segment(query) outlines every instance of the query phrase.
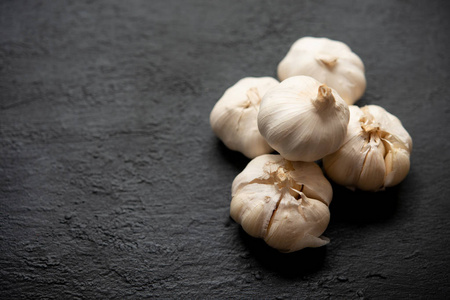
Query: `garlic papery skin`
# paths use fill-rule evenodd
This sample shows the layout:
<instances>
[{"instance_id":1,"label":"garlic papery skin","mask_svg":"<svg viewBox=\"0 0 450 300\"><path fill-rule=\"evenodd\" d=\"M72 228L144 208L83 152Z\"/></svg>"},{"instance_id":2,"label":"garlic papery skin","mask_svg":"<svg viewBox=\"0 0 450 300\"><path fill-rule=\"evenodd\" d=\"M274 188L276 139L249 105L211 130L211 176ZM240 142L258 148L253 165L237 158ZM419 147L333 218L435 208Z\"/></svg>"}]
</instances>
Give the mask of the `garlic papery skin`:
<instances>
[{"instance_id":1,"label":"garlic papery skin","mask_svg":"<svg viewBox=\"0 0 450 300\"><path fill-rule=\"evenodd\" d=\"M278 66L278 76L281 81L293 76L302 75L310 76L336 90L343 99L350 105L354 104L363 95L366 88L365 69L362 60L343 42L331 40L327 38L304 37L295 42Z\"/></svg>"},{"instance_id":2,"label":"garlic papery skin","mask_svg":"<svg viewBox=\"0 0 450 300\"><path fill-rule=\"evenodd\" d=\"M218 100L210 114L210 123L214 132L229 149L241 152L250 159L260 155L269 153L273 151L259 132L257 125L257 117L259 110L261 98L269 89L279 84L276 79L269 77L248 77L240 80L234 85L226 90L222 97Z\"/></svg>"},{"instance_id":3,"label":"garlic papery skin","mask_svg":"<svg viewBox=\"0 0 450 300\"><path fill-rule=\"evenodd\" d=\"M336 151L341 145L346 135L349 118L349 111L348 106L338 93L325 85L308 76L294 76L285 80L265 94L261 103L258 118L258 128L270 146L276 150L287 160L312 162Z\"/></svg>"},{"instance_id":4,"label":"garlic papery skin","mask_svg":"<svg viewBox=\"0 0 450 300\"><path fill-rule=\"evenodd\" d=\"M368 191L378 191L388 187L396 185L402 181L408 173L410 168L410 155L412 148L412 139L401 123L399 119L379 106L369 105L364 107L350 106L350 121L348 127L347 136L341 148L336 152L323 158L323 166L327 176L335 182L351 189L358 189Z\"/></svg>"},{"instance_id":5,"label":"garlic papery skin","mask_svg":"<svg viewBox=\"0 0 450 300\"><path fill-rule=\"evenodd\" d=\"M330 241L321 235L328 226L330 215L328 207L332 198L332 189L330 184L323 174L319 166L312 162L291 162L278 155L271 155L267 154L254 158L234 180L232 186L232 199L230 207L230 215L251 236L264 239L268 245L282 252L292 252L308 247L321 247Z\"/></svg>"}]
</instances>

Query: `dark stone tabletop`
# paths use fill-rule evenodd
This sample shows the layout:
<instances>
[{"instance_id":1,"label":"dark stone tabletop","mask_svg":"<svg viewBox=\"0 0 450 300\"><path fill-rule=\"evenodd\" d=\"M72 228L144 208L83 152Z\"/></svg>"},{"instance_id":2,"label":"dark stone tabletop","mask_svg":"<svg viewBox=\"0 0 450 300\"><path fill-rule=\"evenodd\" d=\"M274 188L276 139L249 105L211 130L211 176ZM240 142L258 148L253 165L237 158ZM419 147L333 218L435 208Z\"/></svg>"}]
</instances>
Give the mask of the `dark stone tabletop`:
<instances>
[{"instance_id":1,"label":"dark stone tabletop","mask_svg":"<svg viewBox=\"0 0 450 300\"><path fill-rule=\"evenodd\" d=\"M42 299L228 298L303 299L443 299L450 293L450 192L450 121L450 6L448 1L156 1L0 1L0 299ZM264 242L250 237L229 217L230 191L232 180L250 161L242 155L229 150L214 136L209 124L209 112L225 90L243 77L276 76L276 67L294 41L303 36L322 36L346 42L365 64L368 87L358 105L377 104L399 117L413 138L410 174L399 186L377 193L354 192L335 186L329 226L324 235L332 240L327 246L283 255L267 246Z\"/></svg>"}]
</instances>

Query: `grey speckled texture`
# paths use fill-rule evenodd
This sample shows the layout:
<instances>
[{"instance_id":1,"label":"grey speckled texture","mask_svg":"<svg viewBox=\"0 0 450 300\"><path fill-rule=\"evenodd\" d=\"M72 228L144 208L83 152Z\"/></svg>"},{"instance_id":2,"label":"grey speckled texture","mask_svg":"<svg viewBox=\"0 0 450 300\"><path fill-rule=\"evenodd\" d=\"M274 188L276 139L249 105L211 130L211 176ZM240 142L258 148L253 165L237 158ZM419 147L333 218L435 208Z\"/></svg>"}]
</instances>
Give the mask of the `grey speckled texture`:
<instances>
[{"instance_id":1,"label":"grey speckled texture","mask_svg":"<svg viewBox=\"0 0 450 300\"><path fill-rule=\"evenodd\" d=\"M118 299L151 297L180 298L359 299L443 298L450 293L449 217L450 115L450 7L448 1L204 1L17 1L0 2L0 299ZM272 250L261 241L249 237L229 217L230 188L232 181L249 161L242 155L229 151L214 136L209 126L209 113L226 88L246 76L275 76L276 66L296 39L306 35L327 37L345 42L360 56L366 65L368 88L359 105L378 104L399 117L414 139L411 173L402 184L383 193L355 193L336 187L331 209L332 220L325 234L332 240L328 246L285 255Z\"/></svg>"}]
</instances>

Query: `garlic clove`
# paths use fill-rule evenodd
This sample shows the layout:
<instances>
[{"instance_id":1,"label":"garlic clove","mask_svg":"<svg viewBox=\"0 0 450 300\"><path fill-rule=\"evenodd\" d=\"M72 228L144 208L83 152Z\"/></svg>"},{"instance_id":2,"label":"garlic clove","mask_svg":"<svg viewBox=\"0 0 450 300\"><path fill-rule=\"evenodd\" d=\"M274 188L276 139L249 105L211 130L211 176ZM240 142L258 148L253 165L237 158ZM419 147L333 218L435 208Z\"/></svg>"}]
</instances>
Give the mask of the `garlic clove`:
<instances>
[{"instance_id":1,"label":"garlic clove","mask_svg":"<svg viewBox=\"0 0 450 300\"><path fill-rule=\"evenodd\" d=\"M398 184L405 178L408 173L410 169L410 155L406 150L399 147L395 148L393 144L387 141L385 142L387 147L388 151L385 158L385 167L386 171L385 184L386 187L394 186Z\"/></svg>"},{"instance_id":2,"label":"garlic clove","mask_svg":"<svg viewBox=\"0 0 450 300\"><path fill-rule=\"evenodd\" d=\"M358 56L344 43L325 38L303 37L295 42L278 66L278 76L281 81L293 76L303 75L310 76L336 90L343 99L350 105L355 103L363 94L366 88L366 84L364 64Z\"/></svg>"},{"instance_id":3,"label":"garlic clove","mask_svg":"<svg viewBox=\"0 0 450 300\"><path fill-rule=\"evenodd\" d=\"M234 180L232 186L232 200L230 206L230 215L237 223L241 224L244 230L252 236L264 239L267 244L283 252L291 252L307 247L317 247L326 244L328 240L320 235L325 231L329 221L329 212L328 207L332 197L332 189L330 184L326 179L318 165L311 162L291 162L278 155L262 155L252 160L243 171Z\"/></svg>"},{"instance_id":4,"label":"garlic clove","mask_svg":"<svg viewBox=\"0 0 450 300\"><path fill-rule=\"evenodd\" d=\"M258 118L258 126L261 133L271 147L278 151L282 156L289 160L310 162L315 161L337 150L341 145L346 135L349 118L349 109L344 100L332 89L312 78L307 76L295 76L287 79L267 92L261 102Z\"/></svg>"},{"instance_id":5,"label":"garlic clove","mask_svg":"<svg viewBox=\"0 0 450 300\"><path fill-rule=\"evenodd\" d=\"M259 77L261 78L248 77L240 80L234 85L226 90L224 94L215 105L210 115L210 123L214 132L229 149L241 152L250 159L263 154L269 153L273 151L259 132L257 124L257 119L261 98L270 88L278 84L276 79L269 77Z\"/></svg>"},{"instance_id":6,"label":"garlic clove","mask_svg":"<svg viewBox=\"0 0 450 300\"><path fill-rule=\"evenodd\" d=\"M282 198L277 208L274 212L267 230L267 234L264 239L267 244L278 249L282 252L290 252L307 247L318 247L327 244L329 241L318 237L325 231L330 219L330 213L327 205L319 201L311 200L300 192L298 199L289 194L285 194Z\"/></svg>"},{"instance_id":7,"label":"garlic clove","mask_svg":"<svg viewBox=\"0 0 450 300\"><path fill-rule=\"evenodd\" d=\"M253 184L246 185L234 196L230 206L230 214L236 222L242 225L242 226L248 234L254 237L260 237L265 236L271 216L276 207L280 197L279 193L273 185L255 183ZM264 197L260 197L261 193L265 195Z\"/></svg>"},{"instance_id":8,"label":"garlic clove","mask_svg":"<svg viewBox=\"0 0 450 300\"><path fill-rule=\"evenodd\" d=\"M340 149L334 153L323 158L323 166L326 173L336 183L346 186L352 189L356 188L368 191L377 191L398 184L407 176L410 166L410 152L412 148L412 139L401 123L399 119L382 108L375 105L369 105L362 108L355 106L350 106L350 119L346 138Z\"/></svg>"},{"instance_id":9,"label":"garlic clove","mask_svg":"<svg viewBox=\"0 0 450 300\"><path fill-rule=\"evenodd\" d=\"M336 152L325 157L323 160L324 167L326 164L326 174L336 183L352 189L356 182L358 182L362 170L364 165L365 159L368 153L369 149L364 147L365 142L363 137L357 135L348 141Z\"/></svg>"},{"instance_id":10,"label":"garlic clove","mask_svg":"<svg viewBox=\"0 0 450 300\"><path fill-rule=\"evenodd\" d=\"M302 187L302 191L310 197L318 200L322 202L327 205L331 204L332 196L332 188L322 188L325 186L329 186L328 180L324 177L320 167L316 164L302 162L296 161L298 162L292 162L293 169L290 173L290 175L295 182L301 183Z\"/></svg>"},{"instance_id":11,"label":"garlic clove","mask_svg":"<svg viewBox=\"0 0 450 300\"><path fill-rule=\"evenodd\" d=\"M370 147L366 155L360 176L356 185L363 190L378 190L383 188L385 172L385 166L383 157L384 155L384 149L381 149L382 144L377 143L376 145Z\"/></svg>"}]
</instances>

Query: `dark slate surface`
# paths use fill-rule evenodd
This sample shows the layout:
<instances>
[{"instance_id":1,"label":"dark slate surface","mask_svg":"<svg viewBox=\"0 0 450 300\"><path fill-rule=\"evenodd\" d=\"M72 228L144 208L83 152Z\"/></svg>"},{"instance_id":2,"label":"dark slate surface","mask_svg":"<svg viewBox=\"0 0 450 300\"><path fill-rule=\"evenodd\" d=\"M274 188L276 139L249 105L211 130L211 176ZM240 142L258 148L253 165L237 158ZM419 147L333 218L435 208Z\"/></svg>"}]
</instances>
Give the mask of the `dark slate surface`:
<instances>
[{"instance_id":1,"label":"dark slate surface","mask_svg":"<svg viewBox=\"0 0 450 300\"><path fill-rule=\"evenodd\" d=\"M0 294L2 299L84 299L167 298L255 298L354 299L443 298L450 293L449 217L450 113L450 7L447 1L228 1L153 1L1 1L0 9ZM296 39L306 35L327 37L345 42L360 56L366 65L368 88L359 105L378 104L399 117L412 136L414 144L411 172L402 184L383 193L355 193L336 187L331 209L332 220L325 234L332 240L326 247L282 255L245 234L229 217L230 188L232 181L249 161L241 155L227 150L215 137L209 127L209 113L226 88L246 76L275 76L276 66Z\"/></svg>"}]
</instances>

